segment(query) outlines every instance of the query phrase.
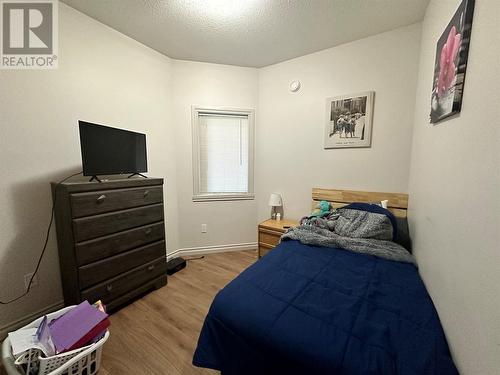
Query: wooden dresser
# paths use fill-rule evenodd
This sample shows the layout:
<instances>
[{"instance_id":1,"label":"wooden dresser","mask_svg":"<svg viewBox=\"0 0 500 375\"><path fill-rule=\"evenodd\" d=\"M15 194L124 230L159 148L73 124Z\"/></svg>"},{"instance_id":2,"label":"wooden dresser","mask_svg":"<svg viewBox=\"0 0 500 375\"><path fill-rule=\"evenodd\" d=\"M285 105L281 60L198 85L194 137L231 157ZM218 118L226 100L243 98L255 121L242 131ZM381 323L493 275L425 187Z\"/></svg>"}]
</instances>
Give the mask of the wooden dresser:
<instances>
[{"instance_id":1,"label":"wooden dresser","mask_svg":"<svg viewBox=\"0 0 500 375\"><path fill-rule=\"evenodd\" d=\"M289 220L284 220L276 221L278 220L269 219L259 224L258 229L258 254L259 258L263 256L279 244L281 236L285 233L288 228L297 226L299 224L295 221Z\"/></svg>"},{"instance_id":2,"label":"wooden dresser","mask_svg":"<svg viewBox=\"0 0 500 375\"><path fill-rule=\"evenodd\" d=\"M93 182L69 182L61 184L52 184L53 196L55 200L55 214L60 265L65 305L76 304L88 299L91 304L100 299L112 310L148 290L163 286L167 283L166 268L166 253L164 223L163 179L156 178L115 180L101 183Z\"/></svg>"}]
</instances>

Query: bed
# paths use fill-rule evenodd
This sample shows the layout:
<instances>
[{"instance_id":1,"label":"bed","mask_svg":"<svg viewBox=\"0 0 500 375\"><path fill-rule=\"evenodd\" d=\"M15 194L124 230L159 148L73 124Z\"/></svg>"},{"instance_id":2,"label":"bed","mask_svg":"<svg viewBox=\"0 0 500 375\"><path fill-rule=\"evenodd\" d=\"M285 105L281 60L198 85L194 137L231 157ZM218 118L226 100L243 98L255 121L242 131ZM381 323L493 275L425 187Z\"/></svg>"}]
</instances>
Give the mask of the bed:
<instances>
[{"instance_id":1,"label":"bed","mask_svg":"<svg viewBox=\"0 0 500 375\"><path fill-rule=\"evenodd\" d=\"M457 374L437 313L414 264L410 262L390 260L373 255L337 248L313 245L289 238L243 272L218 293L213 302L204 323L193 359L193 365L219 370L223 375L270 374L406 374L411 375L434 374L438 375ZM408 196L404 194L376 193L326 189L313 189L313 203L327 199L335 208L354 202L368 202L388 200L388 209L399 218L406 216Z\"/></svg>"}]
</instances>

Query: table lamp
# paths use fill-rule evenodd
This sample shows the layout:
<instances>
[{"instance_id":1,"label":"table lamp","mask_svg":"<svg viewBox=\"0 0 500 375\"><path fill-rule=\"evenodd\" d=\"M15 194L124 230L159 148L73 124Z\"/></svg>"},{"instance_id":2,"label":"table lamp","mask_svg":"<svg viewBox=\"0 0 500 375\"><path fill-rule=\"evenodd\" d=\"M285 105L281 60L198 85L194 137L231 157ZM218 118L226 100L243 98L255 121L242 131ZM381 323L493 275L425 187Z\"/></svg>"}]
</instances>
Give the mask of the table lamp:
<instances>
[{"instance_id":1,"label":"table lamp","mask_svg":"<svg viewBox=\"0 0 500 375\"><path fill-rule=\"evenodd\" d=\"M281 207L282 205L282 198L280 194L276 193L272 193L270 196L269 201L269 206L271 206L272 207L272 211L271 218L274 219L276 218L276 207Z\"/></svg>"}]
</instances>

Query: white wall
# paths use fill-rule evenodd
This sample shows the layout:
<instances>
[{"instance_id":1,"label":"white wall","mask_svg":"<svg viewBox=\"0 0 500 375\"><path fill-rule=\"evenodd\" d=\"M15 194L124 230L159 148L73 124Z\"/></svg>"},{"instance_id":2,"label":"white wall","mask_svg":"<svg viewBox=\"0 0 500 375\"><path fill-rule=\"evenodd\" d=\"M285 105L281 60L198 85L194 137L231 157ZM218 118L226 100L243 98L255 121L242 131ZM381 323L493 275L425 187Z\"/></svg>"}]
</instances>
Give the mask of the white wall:
<instances>
[{"instance_id":1,"label":"white wall","mask_svg":"<svg viewBox=\"0 0 500 375\"><path fill-rule=\"evenodd\" d=\"M257 235L256 224L256 200L216 202L192 202L193 186L192 157L191 105L253 109L257 109L258 101L258 69L176 60L172 60L172 123L176 131L175 135L178 191L179 222L179 245L181 249L212 246L255 243ZM201 234L201 224L207 224L208 232Z\"/></svg>"},{"instance_id":2,"label":"white wall","mask_svg":"<svg viewBox=\"0 0 500 375\"><path fill-rule=\"evenodd\" d=\"M408 171L411 141L420 37L421 24L415 24L264 68L259 71L259 107L257 141L257 172L258 215L261 220L269 215L267 200L271 192L280 192L284 196L284 216L298 219L308 213L311 207L311 187L352 189L393 192L406 192L408 188ZM375 97L372 148L323 150L323 135L325 123L326 98L338 95L375 90ZM291 93L288 88L289 82L294 79L300 80L303 86L298 93Z\"/></svg>"},{"instance_id":3,"label":"white wall","mask_svg":"<svg viewBox=\"0 0 500 375\"><path fill-rule=\"evenodd\" d=\"M429 5L423 24L422 41L416 103L410 179L410 225L420 272L437 308L455 360L461 374L480 375L498 374L500 367L500 181L500 115L499 111L500 57L498 24L500 12L500 3L496 0L484 0L476 1L462 110L460 114L434 126L429 124L430 98L432 88L436 43L458 6L459 0L433 0Z\"/></svg>"},{"instance_id":4,"label":"white wall","mask_svg":"<svg viewBox=\"0 0 500 375\"><path fill-rule=\"evenodd\" d=\"M58 71L0 71L0 78L0 219L0 300L6 300L24 292L24 274L32 272L41 250L50 215L51 199L49 182L58 180L81 169L81 163L77 120L84 119L147 133L150 174L166 177L166 195L170 201L166 207L168 248L177 248L175 168L174 138L168 127L169 110L170 59L159 54L61 3L60 8L60 62ZM25 299L8 306L0 306L0 328L6 324L62 300L62 294L55 237L53 232L38 276L39 284Z\"/></svg>"}]
</instances>

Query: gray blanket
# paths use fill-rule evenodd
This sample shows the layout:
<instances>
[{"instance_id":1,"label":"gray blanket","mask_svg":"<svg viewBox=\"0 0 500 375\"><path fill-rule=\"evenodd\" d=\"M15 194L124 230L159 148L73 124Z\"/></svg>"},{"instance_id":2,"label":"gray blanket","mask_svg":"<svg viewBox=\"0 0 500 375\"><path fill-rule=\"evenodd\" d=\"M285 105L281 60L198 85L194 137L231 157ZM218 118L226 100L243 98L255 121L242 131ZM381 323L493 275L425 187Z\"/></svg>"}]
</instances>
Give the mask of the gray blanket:
<instances>
[{"instance_id":1,"label":"gray blanket","mask_svg":"<svg viewBox=\"0 0 500 375\"><path fill-rule=\"evenodd\" d=\"M415 264L414 258L408 251L398 244L389 240L392 236L392 225L387 216L375 213L349 209L338 209L336 217L331 216L323 219L313 218L302 220L300 226L291 229L282 236L282 240L297 240L304 244L327 247L335 247L359 253L367 254L390 260Z\"/></svg>"}]
</instances>

